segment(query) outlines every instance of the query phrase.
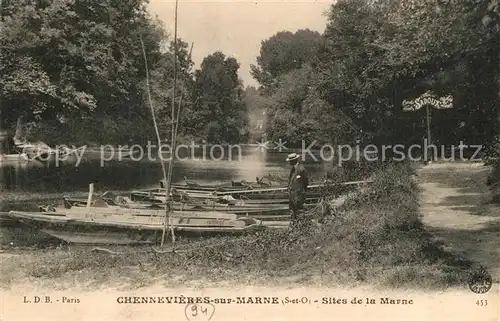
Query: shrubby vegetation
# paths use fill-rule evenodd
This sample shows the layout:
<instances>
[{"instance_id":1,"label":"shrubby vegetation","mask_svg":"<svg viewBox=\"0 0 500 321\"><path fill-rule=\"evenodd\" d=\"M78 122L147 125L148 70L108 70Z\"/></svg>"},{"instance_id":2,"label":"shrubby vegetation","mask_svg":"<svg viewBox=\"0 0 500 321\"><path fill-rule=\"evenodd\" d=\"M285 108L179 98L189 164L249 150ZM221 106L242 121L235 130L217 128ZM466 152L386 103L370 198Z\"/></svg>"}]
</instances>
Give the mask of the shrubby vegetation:
<instances>
[{"instance_id":1,"label":"shrubby vegetation","mask_svg":"<svg viewBox=\"0 0 500 321\"><path fill-rule=\"evenodd\" d=\"M261 94L266 97L270 112L268 131L272 139L284 138L291 143L313 136L320 141L351 143L357 138L370 143L420 143L425 135L425 110L413 113L402 113L402 101L416 98L430 89L437 95L453 95L455 107L451 110L432 110L433 142L458 145L461 139L466 144L491 144L499 130L500 68L500 51L499 4L497 0L468 1L454 2L429 0L419 1L413 0L397 1L339 0L329 9L327 29L322 35L308 30L300 30L295 33L280 32L263 42L257 65L253 67L254 76L261 85ZM295 50L298 46L308 50Z\"/></svg>"},{"instance_id":2,"label":"shrubby vegetation","mask_svg":"<svg viewBox=\"0 0 500 321\"><path fill-rule=\"evenodd\" d=\"M419 143L425 135L424 110L413 113L402 113L402 100L415 98L430 89L439 95L454 95L453 110L432 110L433 141L445 144L492 144L499 127L499 84L500 58L498 42L500 36L498 0L463 1L456 3L448 1L418 0L395 1L341 0L330 6L327 29L322 33L306 29L280 32L263 41L256 65L250 67L260 87L244 89L237 75L239 63L219 51L205 57L199 70L194 70L189 54L190 44L181 40L176 48L161 23L147 14L147 0L120 1L114 0L97 1L3 0L1 9L0 64L1 126L13 129L19 116L32 125L30 133L34 137L48 142L103 143L143 142L154 137L145 91L145 71L141 45L142 38L147 54L150 71L154 105L158 113L162 135L168 140L171 124L173 53L177 51L178 85L175 92L184 102L179 136L203 139L213 142L232 142L246 140L251 129L247 115L267 111L267 134L271 140L283 139L290 146L297 145L303 139L320 143L352 143L358 139L373 143Z\"/></svg>"},{"instance_id":3,"label":"shrubby vegetation","mask_svg":"<svg viewBox=\"0 0 500 321\"><path fill-rule=\"evenodd\" d=\"M199 70L192 70L193 64L189 54L189 44L179 39L176 49L161 23L148 15L146 0L121 1L113 0L98 1L4 0L1 7L0 64L1 128L13 129L20 117L30 126L28 133L31 139L61 144L66 143L90 144L144 142L155 137L146 96L146 72L141 43L145 46L151 78L153 102L159 119L162 137L170 138L173 77L173 53L177 50L178 85L176 89L177 99L182 95L183 109L179 136L193 136L214 141L229 141L244 138L247 119L242 98L243 87L237 76L239 65L235 59L218 52L206 56Z\"/></svg>"}]
</instances>

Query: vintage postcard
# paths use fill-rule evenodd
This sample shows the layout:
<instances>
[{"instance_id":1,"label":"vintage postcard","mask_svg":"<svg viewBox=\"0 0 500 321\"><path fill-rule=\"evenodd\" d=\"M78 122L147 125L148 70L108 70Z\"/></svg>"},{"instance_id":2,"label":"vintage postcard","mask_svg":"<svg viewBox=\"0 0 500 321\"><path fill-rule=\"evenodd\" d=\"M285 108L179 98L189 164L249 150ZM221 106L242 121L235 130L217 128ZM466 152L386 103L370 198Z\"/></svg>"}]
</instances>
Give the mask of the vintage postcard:
<instances>
[{"instance_id":1,"label":"vintage postcard","mask_svg":"<svg viewBox=\"0 0 500 321\"><path fill-rule=\"evenodd\" d=\"M0 321L63 320L73 321L366 320L500 320L500 1L496 0L301 0L0 0Z\"/></svg>"}]
</instances>

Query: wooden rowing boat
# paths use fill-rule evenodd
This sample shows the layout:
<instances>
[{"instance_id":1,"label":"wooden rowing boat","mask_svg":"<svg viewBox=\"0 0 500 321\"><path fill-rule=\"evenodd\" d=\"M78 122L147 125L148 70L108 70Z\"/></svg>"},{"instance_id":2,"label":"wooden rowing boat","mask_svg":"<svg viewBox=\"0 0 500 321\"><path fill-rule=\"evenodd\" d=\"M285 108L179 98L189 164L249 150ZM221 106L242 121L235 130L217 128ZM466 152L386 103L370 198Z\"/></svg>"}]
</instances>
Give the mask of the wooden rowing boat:
<instances>
[{"instance_id":1,"label":"wooden rowing boat","mask_svg":"<svg viewBox=\"0 0 500 321\"><path fill-rule=\"evenodd\" d=\"M223 204L235 204L243 200L246 204L271 204L269 203L283 204L288 203L288 189L285 187L272 187L270 188L260 188L229 191L210 191L195 189L186 189L182 190L172 189L170 196L175 200L198 201L202 200L215 202ZM325 190L327 190L333 185L339 185L349 189L353 187L372 183L374 181L368 180L363 181L345 182L335 184L329 181L319 184L309 185L306 194L306 203L314 203L321 199ZM165 189L161 188L151 188L153 189L138 190L130 192L130 199L134 201L158 203L164 203L166 200L165 193Z\"/></svg>"},{"instance_id":2,"label":"wooden rowing boat","mask_svg":"<svg viewBox=\"0 0 500 321\"><path fill-rule=\"evenodd\" d=\"M203 191L210 192L217 191L222 192L235 191L255 189L263 188L267 188L272 185L260 181L254 182L248 182L243 180L241 181L232 181L228 183L212 185L206 185L198 184L194 182L190 181L186 181L186 184L172 184L171 186L176 189L182 191L187 191L185 190L194 191ZM164 188L165 185L162 180L159 187ZM282 187L285 185L279 185Z\"/></svg>"},{"instance_id":3,"label":"wooden rowing boat","mask_svg":"<svg viewBox=\"0 0 500 321\"><path fill-rule=\"evenodd\" d=\"M270 193L267 191L263 191L263 193L243 193L243 191L227 192L213 192L211 193L199 191L185 190L187 191L180 191L182 195L172 195L176 201L182 200L195 202L206 201L215 202L219 204L236 204L243 202L246 204L286 204L289 202L288 197L288 192L278 191L274 193ZM162 189L153 188L151 189L132 191L128 194L131 200L141 202L164 203L166 199L164 190ZM309 203L317 202L321 197L321 191L311 191L306 194L306 202Z\"/></svg>"},{"instance_id":4,"label":"wooden rowing boat","mask_svg":"<svg viewBox=\"0 0 500 321\"><path fill-rule=\"evenodd\" d=\"M288 199L288 192L287 188L268 188L266 189L256 189L248 190L226 191L222 192L216 191L212 192L195 190L190 190L174 191L171 196L184 197L187 199L200 200L212 200L221 203L235 203L239 200L284 200ZM149 189L133 191L130 192L130 198L135 201L142 201L165 202L165 190L161 188L152 188L154 189ZM321 188L310 188L306 194L306 198L313 199L311 198L317 199L321 197ZM172 195L176 192L182 192L177 195Z\"/></svg>"},{"instance_id":5,"label":"wooden rowing boat","mask_svg":"<svg viewBox=\"0 0 500 321\"><path fill-rule=\"evenodd\" d=\"M242 202L235 204L221 204L214 202L201 202L193 203L173 202L173 211L213 211L238 214L243 215L271 215L289 212L289 208L287 204L246 204ZM155 210L164 209L166 204L156 203L144 203L132 201L128 197L116 196L110 193L106 193L91 200L90 206L95 207L100 207L117 206L130 209ZM67 207L86 207L88 200L84 199L63 197L63 200Z\"/></svg>"},{"instance_id":6,"label":"wooden rowing boat","mask_svg":"<svg viewBox=\"0 0 500 321\"><path fill-rule=\"evenodd\" d=\"M156 243L160 240L164 224L164 210L157 211L134 209L127 209L116 206L112 207L73 207L69 209L63 208L51 208L43 212L29 212L11 211L5 214L9 217L69 243L92 244L151 244ZM261 221L248 217L239 217L235 214L204 211L193 212L189 211L173 212L169 219L169 225L178 233L187 235L228 234L240 234L262 229Z\"/></svg>"},{"instance_id":7,"label":"wooden rowing boat","mask_svg":"<svg viewBox=\"0 0 500 321\"><path fill-rule=\"evenodd\" d=\"M286 186L274 187L247 188L228 190L210 190L208 186L202 187L186 187L189 185L185 185L180 188L176 187L172 190L171 197L191 199L219 200L223 204L225 199L226 201L241 200L259 200L288 199L288 190ZM133 191L130 194L131 199L136 200L153 201L162 202L165 197L165 188L153 188L148 189ZM311 199L319 199L322 195L323 190L328 189L333 183L329 181L323 182L325 183L309 185L306 194L306 198ZM372 183L372 181L367 180L365 181L344 182L337 184L346 187L350 187Z\"/></svg>"}]
</instances>

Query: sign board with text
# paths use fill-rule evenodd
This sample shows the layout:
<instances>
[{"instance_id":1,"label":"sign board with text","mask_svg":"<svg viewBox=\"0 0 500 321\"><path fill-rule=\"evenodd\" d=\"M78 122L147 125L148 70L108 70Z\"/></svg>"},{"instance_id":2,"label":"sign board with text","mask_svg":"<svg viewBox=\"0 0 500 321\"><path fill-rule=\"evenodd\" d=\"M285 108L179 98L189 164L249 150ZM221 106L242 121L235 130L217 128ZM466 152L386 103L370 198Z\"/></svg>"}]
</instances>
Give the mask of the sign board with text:
<instances>
[{"instance_id":1,"label":"sign board with text","mask_svg":"<svg viewBox=\"0 0 500 321\"><path fill-rule=\"evenodd\" d=\"M403 111L414 111L418 110L427 105L433 106L437 109L449 109L453 107L453 97L450 95L442 97L438 97L430 92L426 92L426 93L422 95L414 100L410 101L406 100L403 101Z\"/></svg>"}]
</instances>

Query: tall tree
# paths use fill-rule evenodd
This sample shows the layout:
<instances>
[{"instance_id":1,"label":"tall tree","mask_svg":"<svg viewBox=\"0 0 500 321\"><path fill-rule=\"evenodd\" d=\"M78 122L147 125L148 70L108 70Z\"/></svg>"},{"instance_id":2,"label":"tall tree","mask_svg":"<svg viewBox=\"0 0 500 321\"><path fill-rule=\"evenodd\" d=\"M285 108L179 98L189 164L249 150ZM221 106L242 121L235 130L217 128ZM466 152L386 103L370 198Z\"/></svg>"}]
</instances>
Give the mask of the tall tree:
<instances>
[{"instance_id":1,"label":"tall tree","mask_svg":"<svg viewBox=\"0 0 500 321\"><path fill-rule=\"evenodd\" d=\"M315 141L319 144L351 142L350 138L355 130L349 119L340 110L336 110L329 104L321 98L317 89L318 79L316 71L311 66L305 66L301 68L293 70L279 77L277 82L277 86L274 93L269 99L268 133L271 140L276 141L286 141L288 146L301 147L303 143L307 146Z\"/></svg>"},{"instance_id":2,"label":"tall tree","mask_svg":"<svg viewBox=\"0 0 500 321\"><path fill-rule=\"evenodd\" d=\"M402 133L407 132L396 119L409 118L401 114L401 100L414 98L429 89L439 94L453 94L455 98L455 109L442 126L448 126L447 132L453 133L459 124L466 120L470 140L488 140L492 135L493 123L483 120L488 115L495 114L498 106L492 84L497 84L498 66L498 46L494 45L496 39L481 21L487 1L464 1L459 4L429 0L423 1L373 1L357 0L349 1L341 0L332 6L325 35L327 45L322 54L320 70L323 80L320 87L322 97L348 114L359 125L376 136L391 140L403 137Z\"/></svg>"},{"instance_id":3,"label":"tall tree","mask_svg":"<svg viewBox=\"0 0 500 321\"><path fill-rule=\"evenodd\" d=\"M3 0L0 42L1 49L0 80L0 93L2 97L1 114L7 124L14 124L17 117L24 116L27 121L34 121L38 124L48 124L60 129L66 125L65 131L73 128L69 123L90 125L94 122L108 120L113 123L122 120L129 123L145 115L142 111L143 91L140 86L145 74L140 37L142 37L152 66L158 61L165 35L160 24L148 17L146 0L132 0L125 2L114 0L97 1L83 0L44 0L40 1L24 0ZM118 133L104 130L105 126L95 126L102 131L82 131L93 135L96 140L109 138Z\"/></svg>"},{"instance_id":4,"label":"tall tree","mask_svg":"<svg viewBox=\"0 0 500 321\"><path fill-rule=\"evenodd\" d=\"M268 39L263 41L261 45L260 54L257 58L257 65L251 65L251 71L252 75L259 83L264 88L270 90L276 85L277 77L295 69L301 68L304 63L311 63L317 58L317 54L319 49L322 44L322 38L320 33L306 29L301 29L294 33L287 31L279 32Z\"/></svg>"},{"instance_id":5,"label":"tall tree","mask_svg":"<svg viewBox=\"0 0 500 321\"><path fill-rule=\"evenodd\" d=\"M173 42L171 42L167 52L162 53L161 57L151 71L151 78L150 82L152 89L153 102L158 118L160 133L166 140L170 140L171 125L172 123L171 116L173 84L174 48ZM177 73L175 115L179 110L179 103L181 103L181 113L182 117L179 117L180 124L178 127L179 135L184 135L189 132L189 117L192 109L194 84L194 77L192 68L194 63L189 55L189 44L178 38L176 51Z\"/></svg>"},{"instance_id":6,"label":"tall tree","mask_svg":"<svg viewBox=\"0 0 500 321\"><path fill-rule=\"evenodd\" d=\"M243 90L241 81L238 77L238 73L239 65L235 58L227 57L221 52L216 52L203 59L200 69L195 71L195 94L197 101L194 105L192 119L192 127L195 131L202 132L208 141L215 142L239 142L246 134L247 114L245 106L242 101Z\"/></svg>"}]
</instances>

